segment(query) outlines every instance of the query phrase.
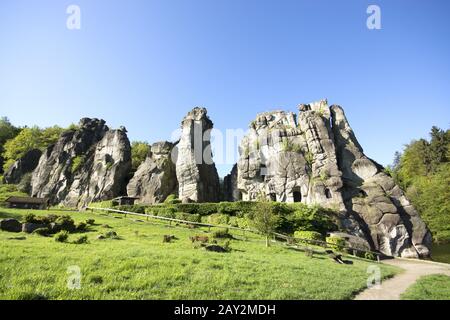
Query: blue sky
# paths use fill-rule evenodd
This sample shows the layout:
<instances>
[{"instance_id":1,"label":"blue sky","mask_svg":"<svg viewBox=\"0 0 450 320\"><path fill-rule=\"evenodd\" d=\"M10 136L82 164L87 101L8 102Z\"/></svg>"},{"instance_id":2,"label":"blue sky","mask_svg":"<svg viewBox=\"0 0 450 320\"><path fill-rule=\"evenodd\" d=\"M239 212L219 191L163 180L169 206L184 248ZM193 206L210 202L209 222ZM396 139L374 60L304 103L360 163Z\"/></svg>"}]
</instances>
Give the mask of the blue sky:
<instances>
[{"instance_id":1,"label":"blue sky","mask_svg":"<svg viewBox=\"0 0 450 320\"><path fill-rule=\"evenodd\" d=\"M245 128L258 112L279 109L295 111L298 104L327 98L330 104L340 104L345 110L348 118L367 155L383 164L391 163L395 151L414 138L426 137L432 125L448 128L450 113L450 1L416 1L408 0L374 1L195 0L125 1L99 0L43 1L1 0L0 5L0 115L9 117L14 124L48 126L55 124L66 126L84 116L104 118L111 127L126 126L131 140L146 140L150 142L169 139L173 130L177 129L183 116L194 106L205 106L217 129ZM381 9L382 30L369 30L366 26L368 4L377 4ZM66 29L66 9L72 3L81 8L81 30ZM223 177L230 165L220 165L219 172Z\"/></svg>"}]
</instances>

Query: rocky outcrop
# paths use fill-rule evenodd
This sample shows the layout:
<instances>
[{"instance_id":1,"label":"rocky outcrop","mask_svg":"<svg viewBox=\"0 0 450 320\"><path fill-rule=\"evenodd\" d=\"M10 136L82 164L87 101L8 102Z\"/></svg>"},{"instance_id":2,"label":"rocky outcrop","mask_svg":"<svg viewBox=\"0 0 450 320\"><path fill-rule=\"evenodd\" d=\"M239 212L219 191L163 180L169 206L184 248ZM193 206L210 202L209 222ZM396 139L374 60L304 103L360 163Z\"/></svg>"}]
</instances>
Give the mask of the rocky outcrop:
<instances>
[{"instance_id":1,"label":"rocky outcrop","mask_svg":"<svg viewBox=\"0 0 450 320\"><path fill-rule=\"evenodd\" d=\"M181 126L181 137L176 148L177 155L176 160L176 174L179 187L178 188L179 198L184 202L214 202L219 200L220 189L219 178L212 156L210 141L210 134L213 124L207 115L207 110L204 108L195 108L184 117Z\"/></svg>"},{"instance_id":2,"label":"rocky outcrop","mask_svg":"<svg viewBox=\"0 0 450 320\"><path fill-rule=\"evenodd\" d=\"M237 201L241 200L239 191L237 187L238 173L237 164L235 164L232 169L230 173L224 177L223 184L223 200L228 201Z\"/></svg>"},{"instance_id":3,"label":"rocky outcrop","mask_svg":"<svg viewBox=\"0 0 450 320\"><path fill-rule=\"evenodd\" d=\"M31 180L32 196L48 198L51 204L61 204L72 207L78 207L86 205L92 201L106 200L125 193L126 178L131 166L131 147L124 128L117 130L110 130L105 124L104 120L84 118L80 121L79 129L64 132L56 143L48 148L41 157L38 165L34 171Z\"/></svg>"},{"instance_id":4,"label":"rocky outcrop","mask_svg":"<svg viewBox=\"0 0 450 320\"><path fill-rule=\"evenodd\" d=\"M138 197L140 203L150 204L163 202L170 194L178 194L177 186L178 187L175 164L171 157L174 144L166 141L154 143L151 147L150 152L145 161L140 165L127 186L127 192L129 196Z\"/></svg>"},{"instance_id":5,"label":"rocky outcrop","mask_svg":"<svg viewBox=\"0 0 450 320\"><path fill-rule=\"evenodd\" d=\"M39 149L32 149L26 153L23 157L17 160L12 164L4 175L4 179L6 183L11 184L18 184L26 174L31 173L37 166L42 153Z\"/></svg>"},{"instance_id":6,"label":"rocky outcrop","mask_svg":"<svg viewBox=\"0 0 450 320\"><path fill-rule=\"evenodd\" d=\"M236 189L227 194L236 193L239 199L254 200L261 196L270 198L275 201L290 202L316 203L339 212L342 228L350 234L365 239L372 248L388 255L407 257L425 257L429 255L431 236L429 231L402 191L377 163L366 157L346 119L342 109L338 106L329 107L327 101L323 100L315 103L300 105L298 119L294 113L279 111L262 113L251 123L249 132L240 144ZM232 189L234 184L229 184Z\"/></svg>"},{"instance_id":7,"label":"rocky outcrop","mask_svg":"<svg viewBox=\"0 0 450 320\"><path fill-rule=\"evenodd\" d=\"M347 208L362 218L367 226L369 235L376 249L389 255L399 255L414 258L428 256L431 243L431 234L417 212L408 200L403 192L390 176L386 174L381 166L363 154L363 150L356 138L345 116L343 109L338 106L331 106L332 122L336 145L339 166L343 174L344 186L342 193Z\"/></svg>"}]
</instances>

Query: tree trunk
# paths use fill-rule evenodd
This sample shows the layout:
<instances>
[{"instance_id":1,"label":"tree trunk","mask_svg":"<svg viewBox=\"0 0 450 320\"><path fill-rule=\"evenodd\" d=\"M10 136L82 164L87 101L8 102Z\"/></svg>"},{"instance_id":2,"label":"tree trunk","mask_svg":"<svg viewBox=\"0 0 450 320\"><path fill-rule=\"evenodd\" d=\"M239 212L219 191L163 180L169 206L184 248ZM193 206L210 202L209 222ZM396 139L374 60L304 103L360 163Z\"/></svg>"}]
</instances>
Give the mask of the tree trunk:
<instances>
[{"instance_id":1,"label":"tree trunk","mask_svg":"<svg viewBox=\"0 0 450 320\"><path fill-rule=\"evenodd\" d=\"M269 247L269 235L266 235L266 247Z\"/></svg>"}]
</instances>

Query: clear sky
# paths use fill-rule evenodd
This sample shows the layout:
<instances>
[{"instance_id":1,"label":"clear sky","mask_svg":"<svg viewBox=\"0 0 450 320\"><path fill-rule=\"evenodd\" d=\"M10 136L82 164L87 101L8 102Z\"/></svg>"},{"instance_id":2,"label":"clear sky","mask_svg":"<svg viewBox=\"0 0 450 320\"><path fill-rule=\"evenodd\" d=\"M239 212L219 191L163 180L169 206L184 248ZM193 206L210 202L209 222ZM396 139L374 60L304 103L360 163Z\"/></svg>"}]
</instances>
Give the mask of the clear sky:
<instances>
[{"instance_id":1,"label":"clear sky","mask_svg":"<svg viewBox=\"0 0 450 320\"><path fill-rule=\"evenodd\" d=\"M367 155L383 164L391 163L395 151L414 138L426 137L432 125L448 128L450 121L450 1L376 0L317 1L283 0L70 0L0 0L0 116L7 116L15 125L66 126L86 116L104 118L111 127L126 126L131 140L146 140L150 142L170 139L171 133L179 127L182 118L193 106L204 106L218 130L246 128L256 113L273 109L297 110L296 105L326 98L330 104L340 104L345 110L348 118ZM69 30L66 26L67 6L77 4L81 10L81 30ZM367 8L372 3L381 8L381 30L369 30L366 26ZM221 165L218 170L221 176L227 173L231 165Z\"/></svg>"}]
</instances>

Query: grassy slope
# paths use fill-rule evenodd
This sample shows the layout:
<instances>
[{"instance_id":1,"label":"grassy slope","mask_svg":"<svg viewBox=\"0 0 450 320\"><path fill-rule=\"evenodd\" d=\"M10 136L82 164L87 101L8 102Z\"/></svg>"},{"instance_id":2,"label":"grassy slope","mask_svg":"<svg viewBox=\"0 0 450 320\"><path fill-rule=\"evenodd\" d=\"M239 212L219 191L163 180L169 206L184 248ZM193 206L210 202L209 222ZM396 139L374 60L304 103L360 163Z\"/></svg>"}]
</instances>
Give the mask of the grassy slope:
<instances>
[{"instance_id":1,"label":"grassy slope","mask_svg":"<svg viewBox=\"0 0 450 320\"><path fill-rule=\"evenodd\" d=\"M450 277L445 275L430 275L421 277L415 284L408 288L406 292L401 295L401 299L406 300L450 300Z\"/></svg>"},{"instance_id":2,"label":"grassy slope","mask_svg":"<svg viewBox=\"0 0 450 320\"><path fill-rule=\"evenodd\" d=\"M265 248L263 239L253 235L243 242L241 233L233 233L237 239L231 242L232 253L216 253L194 248L188 237L197 234L203 234L206 230L169 226L160 224L134 221L130 219L118 219L98 214L71 212L76 222L95 217L96 223L87 234L90 244L56 243L53 238L27 234L25 240L13 240L8 238L24 235L0 231L0 299L27 299L36 298L59 299L348 299L366 286L368 261L353 258L354 265L339 265L322 255L315 255L313 259L306 257L304 253L278 246ZM73 265L80 266L82 273L82 288L78 290L67 290L67 268ZM101 224L109 224L123 240L94 240L97 234L107 231ZM27 210L0 209L0 218L12 217L19 218L26 214ZM383 277L388 277L399 270L392 267L380 265ZM163 234L172 234L180 238L172 243L162 243ZM48 211L36 211L35 214L48 214ZM51 213L62 214L68 213L53 211ZM71 235L69 241L79 236Z\"/></svg>"}]
</instances>

